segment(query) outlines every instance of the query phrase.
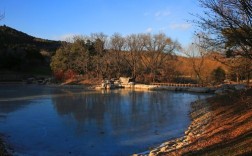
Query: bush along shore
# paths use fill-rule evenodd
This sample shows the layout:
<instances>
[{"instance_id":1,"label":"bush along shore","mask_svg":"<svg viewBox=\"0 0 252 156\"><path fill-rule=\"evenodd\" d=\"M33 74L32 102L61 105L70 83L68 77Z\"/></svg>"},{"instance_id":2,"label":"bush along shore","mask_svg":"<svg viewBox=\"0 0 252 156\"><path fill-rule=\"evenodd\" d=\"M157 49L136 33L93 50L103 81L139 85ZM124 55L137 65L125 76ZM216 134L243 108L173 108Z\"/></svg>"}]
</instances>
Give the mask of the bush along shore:
<instances>
[{"instance_id":1,"label":"bush along shore","mask_svg":"<svg viewBox=\"0 0 252 156\"><path fill-rule=\"evenodd\" d=\"M188 129L183 137L166 142L150 151L144 153L136 154L137 155L155 155L159 156L194 155L206 155L210 156L223 155L227 156L244 155L252 155L252 89L245 90L237 91L222 95L218 95L205 100L194 102L192 105L191 115L192 121Z\"/></svg>"}]
</instances>

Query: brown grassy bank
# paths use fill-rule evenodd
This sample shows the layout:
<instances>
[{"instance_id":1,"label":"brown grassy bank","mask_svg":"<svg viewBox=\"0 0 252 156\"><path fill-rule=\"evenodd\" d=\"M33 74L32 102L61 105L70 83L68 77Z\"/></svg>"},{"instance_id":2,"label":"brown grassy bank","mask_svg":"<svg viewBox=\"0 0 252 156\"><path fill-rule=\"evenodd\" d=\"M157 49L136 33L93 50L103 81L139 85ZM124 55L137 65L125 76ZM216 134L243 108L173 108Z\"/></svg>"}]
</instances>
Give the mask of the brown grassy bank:
<instances>
[{"instance_id":1,"label":"brown grassy bank","mask_svg":"<svg viewBox=\"0 0 252 156\"><path fill-rule=\"evenodd\" d=\"M226 95L218 96L210 98L205 101L196 102L192 106L192 113L191 111L192 122L188 129L185 133L184 137L164 143L163 146L153 150L150 153L150 155L166 156L175 155L203 155L212 156L223 155L227 156L244 155L252 155L252 89L248 89L250 90L236 92Z\"/></svg>"}]
</instances>

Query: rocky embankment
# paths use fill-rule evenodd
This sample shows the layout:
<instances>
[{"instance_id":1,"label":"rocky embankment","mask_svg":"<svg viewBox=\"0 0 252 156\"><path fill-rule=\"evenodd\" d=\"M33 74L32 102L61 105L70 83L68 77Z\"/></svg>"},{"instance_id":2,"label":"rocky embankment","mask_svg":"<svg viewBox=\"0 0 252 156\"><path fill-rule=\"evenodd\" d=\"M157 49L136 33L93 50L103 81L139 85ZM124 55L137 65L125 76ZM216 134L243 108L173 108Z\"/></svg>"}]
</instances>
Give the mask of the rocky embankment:
<instances>
[{"instance_id":1,"label":"rocky embankment","mask_svg":"<svg viewBox=\"0 0 252 156\"><path fill-rule=\"evenodd\" d=\"M11 155L10 152L7 151L7 147L1 139L1 134L0 137L0 156L10 156Z\"/></svg>"},{"instance_id":2,"label":"rocky embankment","mask_svg":"<svg viewBox=\"0 0 252 156\"><path fill-rule=\"evenodd\" d=\"M198 101L192 104L192 109L191 114L192 122L189 127L184 136L180 138L163 143L160 147L156 148L149 152L144 154L138 154L141 155L156 155L160 156L193 155L206 155L210 156L223 155L227 156L230 155L248 155L252 154L252 89L247 89L249 90L237 91L223 95L219 95L208 99L204 101Z\"/></svg>"}]
</instances>

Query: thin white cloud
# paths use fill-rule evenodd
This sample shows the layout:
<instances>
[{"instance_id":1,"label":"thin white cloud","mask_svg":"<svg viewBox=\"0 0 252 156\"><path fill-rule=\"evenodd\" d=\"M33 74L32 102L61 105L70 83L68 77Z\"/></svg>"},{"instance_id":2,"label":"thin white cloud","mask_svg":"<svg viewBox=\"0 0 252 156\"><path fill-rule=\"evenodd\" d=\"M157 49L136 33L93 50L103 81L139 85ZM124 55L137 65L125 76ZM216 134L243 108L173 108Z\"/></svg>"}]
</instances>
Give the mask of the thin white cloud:
<instances>
[{"instance_id":1,"label":"thin white cloud","mask_svg":"<svg viewBox=\"0 0 252 156\"><path fill-rule=\"evenodd\" d=\"M156 17L160 17L161 15L161 11L159 11L155 13L154 16Z\"/></svg>"},{"instance_id":2,"label":"thin white cloud","mask_svg":"<svg viewBox=\"0 0 252 156\"><path fill-rule=\"evenodd\" d=\"M154 30L150 27L146 29L147 34L148 33L150 33Z\"/></svg>"},{"instance_id":3,"label":"thin white cloud","mask_svg":"<svg viewBox=\"0 0 252 156\"><path fill-rule=\"evenodd\" d=\"M171 15L171 12L167 9L163 9L165 10L158 10L155 12L145 12L144 11L143 16L150 17L151 17L157 20L161 20L166 17Z\"/></svg>"},{"instance_id":4,"label":"thin white cloud","mask_svg":"<svg viewBox=\"0 0 252 156\"><path fill-rule=\"evenodd\" d=\"M191 28L193 26L191 24L187 23L183 23L177 24L179 23L173 23L175 24L170 24L169 28L173 29L176 30L174 29L181 30L187 30Z\"/></svg>"},{"instance_id":5,"label":"thin white cloud","mask_svg":"<svg viewBox=\"0 0 252 156\"><path fill-rule=\"evenodd\" d=\"M162 27L158 30L162 32L166 30L168 28L166 27Z\"/></svg>"},{"instance_id":6,"label":"thin white cloud","mask_svg":"<svg viewBox=\"0 0 252 156\"><path fill-rule=\"evenodd\" d=\"M164 11L158 11L153 15L156 17L165 17L170 15L171 14L170 11L166 10L162 10Z\"/></svg>"},{"instance_id":7,"label":"thin white cloud","mask_svg":"<svg viewBox=\"0 0 252 156\"><path fill-rule=\"evenodd\" d=\"M145 16L149 16L151 14L149 12L145 12L144 15Z\"/></svg>"},{"instance_id":8,"label":"thin white cloud","mask_svg":"<svg viewBox=\"0 0 252 156\"><path fill-rule=\"evenodd\" d=\"M76 36L76 34L70 33L66 34L64 34L53 38L56 40L65 41L71 41L74 36Z\"/></svg>"}]
</instances>

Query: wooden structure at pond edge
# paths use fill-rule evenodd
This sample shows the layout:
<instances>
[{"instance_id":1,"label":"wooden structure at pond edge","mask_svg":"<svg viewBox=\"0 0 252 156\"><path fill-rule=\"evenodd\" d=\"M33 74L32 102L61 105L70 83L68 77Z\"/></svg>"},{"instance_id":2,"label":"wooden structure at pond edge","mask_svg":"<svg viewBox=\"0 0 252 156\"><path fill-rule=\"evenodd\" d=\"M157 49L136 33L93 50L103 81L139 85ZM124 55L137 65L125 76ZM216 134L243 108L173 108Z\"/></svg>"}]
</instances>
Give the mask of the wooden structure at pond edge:
<instances>
[{"instance_id":1,"label":"wooden structure at pond edge","mask_svg":"<svg viewBox=\"0 0 252 156\"><path fill-rule=\"evenodd\" d=\"M178 83L180 84L176 83L150 83L150 85L164 86L177 87L205 87L203 85L197 84L182 84Z\"/></svg>"}]
</instances>

